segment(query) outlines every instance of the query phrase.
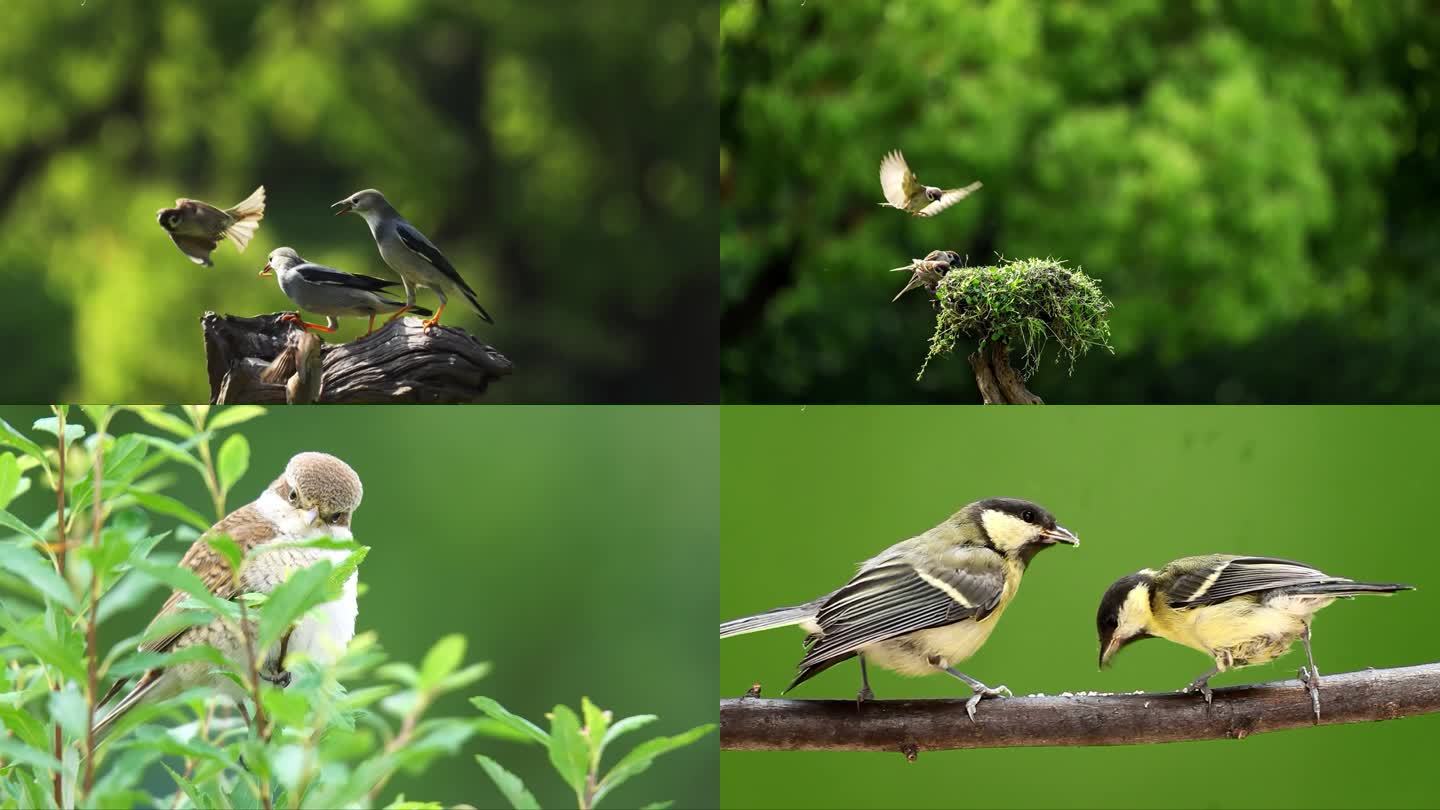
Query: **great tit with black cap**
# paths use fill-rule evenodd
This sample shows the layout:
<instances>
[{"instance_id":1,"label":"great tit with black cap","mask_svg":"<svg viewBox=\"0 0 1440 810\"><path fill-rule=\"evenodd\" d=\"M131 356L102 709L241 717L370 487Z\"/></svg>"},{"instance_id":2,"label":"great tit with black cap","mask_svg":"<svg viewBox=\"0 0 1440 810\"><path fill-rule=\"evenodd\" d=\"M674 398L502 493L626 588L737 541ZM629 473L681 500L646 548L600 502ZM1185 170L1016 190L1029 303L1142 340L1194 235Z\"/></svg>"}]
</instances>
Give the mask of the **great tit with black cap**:
<instances>
[{"instance_id":1,"label":"great tit with black cap","mask_svg":"<svg viewBox=\"0 0 1440 810\"><path fill-rule=\"evenodd\" d=\"M1330 575L1304 563L1279 558L1215 554L1177 559L1159 570L1145 569L1117 580L1103 595L1097 615L1101 668L1106 666L1118 650L1138 639L1158 637L1198 650L1212 657L1216 666L1193 681L1184 691L1200 691L1207 703L1213 700L1208 681L1212 676L1235 668L1270 662L1287 653L1297 639L1302 640L1309 665L1298 673L1310 695L1317 722L1320 715L1320 676L1311 651L1311 624L1315 613L1339 598L1367 594L1389 594L1414 587L1395 583L1367 583Z\"/></svg>"},{"instance_id":2,"label":"great tit with black cap","mask_svg":"<svg viewBox=\"0 0 1440 810\"><path fill-rule=\"evenodd\" d=\"M866 670L867 661L909 677L944 672L965 682L974 691L965 708L973 722L976 706L982 697L1011 694L1005 686L993 688L953 668L981 648L1016 592L1028 564L1037 553L1057 543L1079 546L1079 537L1058 524L1052 514L1033 502L1012 498L992 498L971 503L934 528L896 544L860 565L858 573L841 589L803 605L782 608L722 623L720 638L797 624L807 631L807 651L787 691L831 667L853 657L859 658L862 683L857 702L873 699Z\"/></svg>"}]
</instances>

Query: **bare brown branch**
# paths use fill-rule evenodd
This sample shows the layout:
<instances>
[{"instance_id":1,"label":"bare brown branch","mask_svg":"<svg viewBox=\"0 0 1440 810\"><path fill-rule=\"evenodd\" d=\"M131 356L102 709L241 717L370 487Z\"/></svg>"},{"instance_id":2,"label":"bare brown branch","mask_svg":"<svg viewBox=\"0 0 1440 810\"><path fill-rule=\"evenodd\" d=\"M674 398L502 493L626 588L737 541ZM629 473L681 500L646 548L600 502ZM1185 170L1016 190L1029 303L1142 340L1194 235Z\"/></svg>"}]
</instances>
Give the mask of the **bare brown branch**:
<instances>
[{"instance_id":1,"label":"bare brown branch","mask_svg":"<svg viewBox=\"0 0 1440 810\"><path fill-rule=\"evenodd\" d=\"M463 330L439 325L426 334L417 318L404 318L387 324L371 335L345 343L325 343L320 348L321 381L299 380L287 373L284 382L278 381L282 370L294 372L294 358L284 359L285 352L299 349L296 333L304 330L283 318L285 313L248 317L206 313L202 319L212 404L279 404L287 401L287 382L293 382L288 399L304 400L313 390L316 403L467 403L481 399L491 383L511 373L512 363L501 353Z\"/></svg>"},{"instance_id":2,"label":"bare brown branch","mask_svg":"<svg viewBox=\"0 0 1440 810\"><path fill-rule=\"evenodd\" d=\"M1208 706L1199 695L1176 693L1093 695L1089 694L985 699L978 707L975 722L967 718L963 700L868 701L858 707L854 700L803 701L744 698L723 700L720 707L722 748L736 750L832 750L910 752L954 749L1047 746L1095 746L1242 738L1254 734L1316 725L1310 699L1300 680L1214 689L1214 704ZM1440 662L1392 669L1375 669L1323 676L1320 725L1389 720L1440 711Z\"/></svg>"},{"instance_id":3,"label":"bare brown branch","mask_svg":"<svg viewBox=\"0 0 1440 810\"><path fill-rule=\"evenodd\" d=\"M971 354L968 359L974 373L984 404L1044 404L1042 399L1027 388L1022 377L1009 363L1007 349L1002 343L992 342L986 347Z\"/></svg>"}]
</instances>

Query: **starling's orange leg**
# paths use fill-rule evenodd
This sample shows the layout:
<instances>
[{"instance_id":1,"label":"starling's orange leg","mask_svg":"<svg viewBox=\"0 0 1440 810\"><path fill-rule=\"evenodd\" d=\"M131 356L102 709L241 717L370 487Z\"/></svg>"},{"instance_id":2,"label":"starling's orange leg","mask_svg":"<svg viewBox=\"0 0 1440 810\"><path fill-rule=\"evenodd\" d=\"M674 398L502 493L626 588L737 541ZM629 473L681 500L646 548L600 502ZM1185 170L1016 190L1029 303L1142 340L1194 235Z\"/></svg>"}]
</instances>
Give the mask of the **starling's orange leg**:
<instances>
[{"instance_id":1,"label":"starling's orange leg","mask_svg":"<svg viewBox=\"0 0 1440 810\"><path fill-rule=\"evenodd\" d=\"M422 322L423 329L427 333L435 326L439 323L442 314L446 304L443 299L433 317Z\"/></svg>"},{"instance_id":2,"label":"starling's orange leg","mask_svg":"<svg viewBox=\"0 0 1440 810\"><path fill-rule=\"evenodd\" d=\"M369 325L366 334L368 336L374 332L375 313L371 313L369 316Z\"/></svg>"},{"instance_id":3,"label":"starling's orange leg","mask_svg":"<svg viewBox=\"0 0 1440 810\"><path fill-rule=\"evenodd\" d=\"M286 313L281 319L298 325L303 329L307 330L312 329L323 332L332 333L337 330L327 325L316 324L305 322L301 316L297 313Z\"/></svg>"},{"instance_id":4,"label":"starling's orange leg","mask_svg":"<svg viewBox=\"0 0 1440 810\"><path fill-rule=\"evenodd\" d=\"M387 324L394 321L413 308L413 305L407 305L409 304L403 306L393 314L391 318L386 321Z\"/></svg>"}]
</instances>

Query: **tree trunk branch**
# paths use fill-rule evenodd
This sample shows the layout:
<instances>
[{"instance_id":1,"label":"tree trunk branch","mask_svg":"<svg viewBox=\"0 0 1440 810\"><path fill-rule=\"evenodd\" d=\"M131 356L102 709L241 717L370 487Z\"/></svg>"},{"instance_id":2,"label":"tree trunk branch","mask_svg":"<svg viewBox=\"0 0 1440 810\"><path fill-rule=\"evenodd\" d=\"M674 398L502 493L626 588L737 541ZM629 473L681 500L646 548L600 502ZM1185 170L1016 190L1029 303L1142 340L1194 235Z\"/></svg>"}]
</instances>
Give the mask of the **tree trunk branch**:
<instances>
[{"instance_id":1,"label":"tree trunk branch","mask_svg":"<svg viewBox=\"0 0 1440 810\"><path fill-rule=\"evenodd\" d=\"M315 347L301 327L283 319L284 313L245 318L208 312L201 318L212 404L309 402L332 403L468 403L480 400L491 382L512 373L511 362L497 350L461 330L441 325L426 334L417 319L407 318L388 323L371 335L343 344L319 344L319 378L315 377Z\"/></svg>"},{"instance_id":2,"label":"tree trunk branch","mask_svg":"<svg viewBox=\"0 0 1440 810\"><path fill-rule=\"evenodd\" d=\"M1021 375L1008 363L1008 348L999 342L990 342L986 347L971 354L968 359L974 373L984 404L1044 404L1042 399L1028 390Z\"/></svg>"},{"instance_id":3,"label":"tree trunk branch","mask_svg":"<svg viewBox=\"0 0 1440 810\"><path fill-rule=\"evenodd\" d=\"M1253 734L1316 725L1309 695L1299 680L1214 689L1214 703L1209 707L1197 693L1091 694L985 699L978 705L975 722L967 718L963 700L868 701L859 706L852 700L802 701L749 697L721 700L721 748L735 750L835 750L900 752L912 759L919 751L1001 747L1118 745L1245 737ZM1440 711L1440 662L1414 666L1326 675L1322 678L1320 725L1386 720Z\"/></svg>"}]
</instances>

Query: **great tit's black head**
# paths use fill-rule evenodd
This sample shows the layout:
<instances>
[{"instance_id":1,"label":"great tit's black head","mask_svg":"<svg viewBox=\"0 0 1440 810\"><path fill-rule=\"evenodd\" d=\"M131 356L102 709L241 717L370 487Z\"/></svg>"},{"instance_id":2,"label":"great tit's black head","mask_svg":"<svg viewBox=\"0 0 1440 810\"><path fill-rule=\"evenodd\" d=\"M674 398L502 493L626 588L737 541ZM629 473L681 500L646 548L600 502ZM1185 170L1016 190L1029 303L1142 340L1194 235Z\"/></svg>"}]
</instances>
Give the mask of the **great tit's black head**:
<instances>
[{"instance_id":1,"label":"great tit's black head","mask_svg":"<svg viewBox=\"0 0 1440 810\"><path fill-rule=\"evenodd\" d=\"M1079 537L1058 524L1050 512L1033 502L1014 498L991 498L973 503L967 510L978 525L991 545L1002 554L1019 558L1027 564L1036 553L1057 543L1079 546Z\"/></svg>"},{"instance_id":2,"label":"great tit's black head","mask_svg":"<svg viewBox=\"0 0 1440 810\"><path fill-rule=\"evenodd\" d=\"M161 227L168 231L173 231L180 223L182 218L182 214L179 209L173 208L166 208L158 211L157 216L157 220Z\"/></svg>"},{"instance_id":3,"label":"great tit's black head","mask_svg":"<svg viewBox=\"0 0 1440 810\"><path fill-rule=\"evenodd\" d=\"M1154 573L1147 569L1121 578L1111 585L1102 597L1097 613L1096 620L1100 651L1099 666L1103 669L1118 650L1135 641L1152 636L1148 629L1152 615L1150 605L1152 584Z\"/></svg>"}]
</instances>

